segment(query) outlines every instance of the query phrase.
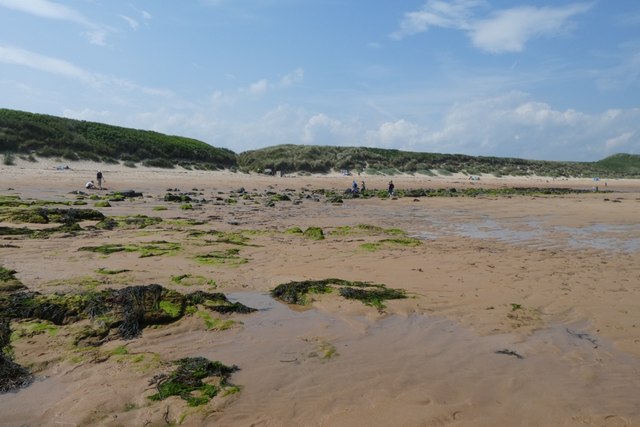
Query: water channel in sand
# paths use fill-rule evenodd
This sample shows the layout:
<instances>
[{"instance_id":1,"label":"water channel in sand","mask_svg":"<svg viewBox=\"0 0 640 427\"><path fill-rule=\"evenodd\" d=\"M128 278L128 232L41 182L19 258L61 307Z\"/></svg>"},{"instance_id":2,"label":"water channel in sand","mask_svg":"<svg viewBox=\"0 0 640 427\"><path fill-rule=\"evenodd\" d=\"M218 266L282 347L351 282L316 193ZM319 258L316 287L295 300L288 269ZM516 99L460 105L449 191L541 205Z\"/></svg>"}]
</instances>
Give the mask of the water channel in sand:
<instances>
[{"instance_id":1,"label":"water channel in sand","mask_svg":"<svg viewBox=\"0 0 640 427\"><path fill-rule=\"evenodd\" d=\"M243 319L244 327L231 334L223 334L206 346L197 345L206 357L238 364L242 369L233 376L233 382L243 386L241 398L231 404L216 419L216 425L390 425L429 425L443 421L453 421L471 417L476 425L509 425L510 420L527 420L528 425L546 425L544 421L557 420L558 414L566 415L568 426L580 419L600 420L605 425L628 425L627 419L640 419L637 397L640 393L640 384L633 380L640 370L640 360L615 350L603 339L580 332L587 325L557 325L524 338L513 335L478 336L448 320L417 315L390 315L377 320L341 315L316 309L294 310L264 294L236 293L228 297L260 310ZM567 415L567 407L573 408L571 415Z\"/></svg>"}]
</instances>

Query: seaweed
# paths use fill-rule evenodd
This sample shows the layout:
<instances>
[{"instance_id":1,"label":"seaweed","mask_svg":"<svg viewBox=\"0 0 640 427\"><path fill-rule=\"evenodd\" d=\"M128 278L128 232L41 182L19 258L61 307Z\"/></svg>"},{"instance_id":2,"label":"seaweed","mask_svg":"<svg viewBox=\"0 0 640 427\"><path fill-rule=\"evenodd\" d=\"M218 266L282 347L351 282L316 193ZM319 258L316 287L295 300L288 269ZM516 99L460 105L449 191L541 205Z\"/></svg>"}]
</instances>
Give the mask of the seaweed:
<instances>
[{"instance_id":1,"label":"seaweed","mask_svg":"<svg viewBox=\"0 0 640 427\"><path fill-rule=\"evenodd\" d=\"M152 225L155 225L164 221L159 217L151 217L144 215L135 215L134 216L106 217L95 226L100 229L112 230L116 228L127 229L143 229Z\"/></svg>"},{"instance_id":2,"label":"seaweed","mask_svg":"<svg viewBox=\"0 0 640 427\"><path fill-rule=\"evenodd\" d=\"M183 317L187 312L187 308L201 304L211 311L222 313L249 313L256 310L236 302L230 302L223 293L208 293L200 291L185 295L156 284L131 286L115 290L89 291L78 294L54 294L44 295L37 292L29 292L23 291L10 294L0 294L0 318L17 319L36 319L49 321L55 325L65 325L85 319L97 320L98 328L91 328L82 331L76 342L80 341L88 337L105 337L110 330L115 330L117 336L127 339L137 338L145 326L171 323Z\"/></svg>"},{"instance_id":3,"label":"seaweed","mask_svg":"<svg viewBox=\"0 0 640 427\"><path fill-rule=\"evenodd\" d=\"M386 288L384 285L358 281L349 281L341 279L332 278L320 280L294 281L279 285L270 292L272 296L290 304L305 305L310 302L308 296L309 293L322 294L331 292L337 288L339 295L345 298L358 300L369 306L375 307L381 312L385 309L384 300L397 299L407 298L404 290Z\"/></svg>"},{"instance_id":4,"label":"seaweed","mask_svg":"<svg viewBox=\"0 0 640 427\"><path fill-rule=\"evenodd\" d=\"M15 278L16 271L7 269L4 267L0 266L0 292L12 292L20 290L26 288L19 279Z\"/></svg>"},{"instance_id":5,"label":"seaweed","mask_svg":"<svg viewBox=\"0 0 640 427\"><path fill-rule=\"evenodd\" d=\"M322 228L318 227L309 227L304 231L303 235L308 238L312 240L324 240L325 238Z\"/></svg>"},{"instance_id":6,"label":"seaweed","mask_svg":"<svg viewBox=\"0 0 640 427\"><path fill-rule=\"evenodd\" d=\"M10 328L10 320L6 318L0 318L0 393L11 391L27 386L34 380L29 370L14 362L10 342L11 331Z\"/></svg>"},{"instance_id":7,"label":"seaweed","mask_svg":"<svg viewBox=\"0 0 640 427\"><path fill-rule=\"evenodd\" d=\"M137 245L133 244L123 245L125 244L106 244L98 246L85 246L78 249L80 251L86 251L99 253L107 255L117 252L139 252L141 258L155 256L159 256L171 254L181 248L180 244L164 241L153 241L146 244Z\"/></svg>"},{"instance_id":8,"label":"seaweed","mask_svg":"<svg viewBox=\"0 0 640 427\"><path fill-rule=\"evenodd\" d=\"M188 357L173 362L179 367L169 375L165 374L157 375L151 380L150 385L155 384L157 392L147 398L156 402L172 396L178 396L187 402L189 406L199 406L207 403L226 387L233 386L227 382L231 374L239 369L236 365L227 366L218 361L211 361L203 357ZM202 381L211 377L217 378L217 385L210 380Z\"/></svg>"}]
</instances>

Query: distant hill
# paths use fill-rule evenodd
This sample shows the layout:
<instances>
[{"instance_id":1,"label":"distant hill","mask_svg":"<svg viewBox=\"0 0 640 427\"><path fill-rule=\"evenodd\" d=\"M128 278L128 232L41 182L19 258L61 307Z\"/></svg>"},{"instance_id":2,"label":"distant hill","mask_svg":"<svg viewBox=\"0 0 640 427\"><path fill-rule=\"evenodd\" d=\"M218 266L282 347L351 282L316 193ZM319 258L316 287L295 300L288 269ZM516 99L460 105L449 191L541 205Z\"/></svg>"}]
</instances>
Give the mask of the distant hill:
<instances>
[{"instance_id":1,"label":"distant hill","mask_svg":"<svg viewBox=\"0 0 640 427\"><path fill-rule=\"evenodd\" d=\"M312 146L298 145L281 145L241 153L238 157L239 169L249 171L261 171L268 170L289 172L304 171L322 173L332 170L350 170L372 174L416 173L431 175L435 173L443 175L459 172L471 175L492 174L496 176L510 175L514 176L533 175L556 177L640 177L640 155L618 154L596 162L564 162L527 160L523 159L414 152L384 149L359 147Z\"/></svg>"},{"instance_id":2,"label":"distant hill","mask_svg":"<svg viewBox=\"0 0 640 427\"><path fill-rule=\"evenodd\" d=\"M233 151L214 147L198 140L177 136L172 136L150 131L132 129L98 123L4 109L0 109L0 151L28 155L35 155L45 157L57 157L68 160L91 160L99 162L140 162L148 166L171 167L178 165L208 169L221 169L235 167L237 163L237 156Z\"/></svg>"},{"instance_id":3,"label":"distant hill","mask_svg":"<svg viewBox=\"0 0 640 427\"><path fill-rule=\"evenodd\" d=\"M492 174L497 176L508 175L535 175L555 177L579 177L640 178L640 154L617 154L596 162L563 162L528 160L523 159L415 152L363 147L312 146L306 145L279 145L237 154L230 150L216 147L195 139L78 120L0 108L0 153L4 153L4 163L9 165L15 156L36 161L36 156L58 158L71 161L86 160L109 163L122 162L126 165L134 166L139 163L148 166L172 168L178 166L189 169L228 169L252 172L281 171L285 173L327 173L333 171L346 170L378 174L416 173L429 175L438 174L444 175L459 172L471 175Z\"/></svg>"}]
</instances>

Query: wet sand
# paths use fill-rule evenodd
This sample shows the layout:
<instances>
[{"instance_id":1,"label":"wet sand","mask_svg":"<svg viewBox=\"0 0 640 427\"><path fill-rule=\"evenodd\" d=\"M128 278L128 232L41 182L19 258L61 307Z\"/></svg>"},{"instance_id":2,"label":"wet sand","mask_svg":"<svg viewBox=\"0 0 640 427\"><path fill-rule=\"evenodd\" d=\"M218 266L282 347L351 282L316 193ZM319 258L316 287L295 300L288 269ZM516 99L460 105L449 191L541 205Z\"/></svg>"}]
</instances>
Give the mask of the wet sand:
<instances>
[{"instance_id":1,"label":"wet sand","mask_svg":"<svg viewBox=\"0 0 640 427\"><path fill-rule=\"evenodd\" d=\"M640 182L631 180L594 181L483 177L474 183L463 177L392 176L397 188L532 187L598 188L607 192L546 196L356 199L333 204L311 198L311 189L347 189L354 178L372 188L384 189L390 177L297 176L272 177L216 172L102 166L108 190L139 190L145 196L99 209L106 215L158 215L167 221L144 230L90 231L74 237L54 237L47 239L3 238L0 254L3 266L17 271L17 277L30 289L42 292L77 291L86 277L102 281L98 288L157 283L177 291L211 290L211 285L182 286L171 279L181 273L216 280L216 290L259 310L254 314L218 316L240 322L224 331L207 330L202 319L190 315L173 324L144 330L140 339L110 341L85 358L70 346L72 331L61 327L57 334L38 334L14 342L16 361L34 370L37 382L18 392L0 395L0 425L126 425L167 425L166 420L184 425L348 426L496 426L640 426L640 384L634 380L640 372L640 343L637 314L640 304ZM242 391L193 409L178 397L151 403L149 379L170 368L162 363L188 356L202 356L241 368L230 378ZM269 298L268 292L282 282L331 278L378 283L406 290L411 298L386 302L385 312L331 294L320 296L308 308L291 307ZM57 171L54 164L39 163L0 167L1 192L32 199L75 200L72 190L84 191L83 183L94 177L96 165L71 162L71 170ZM238 252L248 262L238 265L201 265L193 257L216 244L189 236L193 230L248 233L250 242ZM183 249L174 255L141 258L135 252L106 255L77 251L81 246L159 241L179 242ZM420 246L385 245L371 252L361 245L378 242L386 236L363 232L337 233L341 228L361 225L400 229L423 241ZM309 195L296 202L276 202L272 207L239 198L237 203L225 203L231 192L242 187L248 191ZM196 192L209 201L188 210L162 200L168 188ZM292 227L322 226L326 239L317 242L283 232ZM98 268L130 270L114 276L97 275ZM108 352L120 346L128 348L125 356ZM185 225L184 219L203 220L203 225Z\"/></svg>"}]
</instances>

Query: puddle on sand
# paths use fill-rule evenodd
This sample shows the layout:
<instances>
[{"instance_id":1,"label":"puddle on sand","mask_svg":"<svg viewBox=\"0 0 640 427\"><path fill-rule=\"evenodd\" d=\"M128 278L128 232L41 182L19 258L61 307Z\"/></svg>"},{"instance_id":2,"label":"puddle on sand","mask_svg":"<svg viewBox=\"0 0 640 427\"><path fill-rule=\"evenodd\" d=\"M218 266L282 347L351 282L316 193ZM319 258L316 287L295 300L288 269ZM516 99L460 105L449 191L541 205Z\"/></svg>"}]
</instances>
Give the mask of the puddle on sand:
<instances>
[{"instance_id":1,"label":"puddle on sand","mask_svg":"<svg viewBox=\"0 0 640 427\"><path fill-rule=\"evenodd\" d=\"M249 425L253 423L277 425L389 425L400 422L405 425L428 424L430 417L460 418L465 413L479 425L507 425L516 420L526 420L532 425L550 425L571 420L578 416L596 420L613 415L625 425L629 419L640 423L640 409L637 404L640 384L628 379L636 377L640 369L640 359L616 351L600 338L583 334L584 325L559 326L544 330L524 339L511 335L497 335L481 337L451 321L414 314L408 316L390 315L375 321L311 309L295 311L263 294L237 293L228 297L261 310L242 319L244 327L231 333L218 335L205 350L205 357L238 364L241 370L232 376L233 382L243 386L240 397L215 418L224 425Z\"/></svg>"}]
</instances>

